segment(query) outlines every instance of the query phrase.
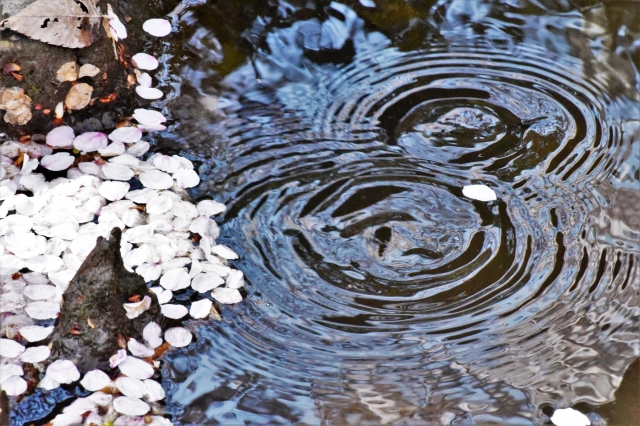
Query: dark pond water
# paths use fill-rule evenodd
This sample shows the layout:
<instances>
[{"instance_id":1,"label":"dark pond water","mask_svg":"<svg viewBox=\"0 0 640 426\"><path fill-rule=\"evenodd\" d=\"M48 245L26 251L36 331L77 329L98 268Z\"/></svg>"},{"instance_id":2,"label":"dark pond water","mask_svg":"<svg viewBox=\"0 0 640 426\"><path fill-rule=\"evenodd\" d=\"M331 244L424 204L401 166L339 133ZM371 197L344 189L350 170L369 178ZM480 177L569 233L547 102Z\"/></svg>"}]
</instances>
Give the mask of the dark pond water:
<instances>
[{"instance_id":1,"label":"dark pond water","mask_svg":"<svg viewBox=\"0 0 640 426\"><path fill-rule=\"evenodd\" d=\"M207 186L194 196L212 197L229 205L221 221L223 242L242 255L235 265L244 271L248 281L246 301L223 309L221 321L201 325L197 343L171 354L163 369L170 392L169 410L179 425L248 424L545 424L554 409L575 406L588 413L593 424L640 424L632 369L617 395L624 373L639 356L640 206L640 77L640 6L631 1L526 0L376 1L373 9L354 2L275 1L221 1L190 6L179 18L186 54L173 63L175 97L168 107L177 124L160 142L196 160ZM475 183L491 186L499 200L485 204L462 196L462 186Z\"/></svg>"}]
</instances>

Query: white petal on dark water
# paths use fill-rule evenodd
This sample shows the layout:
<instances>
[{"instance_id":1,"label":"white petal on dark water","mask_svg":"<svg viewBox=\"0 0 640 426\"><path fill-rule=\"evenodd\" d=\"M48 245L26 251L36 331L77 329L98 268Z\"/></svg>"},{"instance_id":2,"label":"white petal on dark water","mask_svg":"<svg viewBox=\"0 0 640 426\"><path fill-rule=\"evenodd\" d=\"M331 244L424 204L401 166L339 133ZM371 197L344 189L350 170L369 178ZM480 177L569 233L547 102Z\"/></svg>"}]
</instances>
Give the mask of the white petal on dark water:
<instances>
[{"instance_id":1,"label":"white petal on dark water","mask_svg":"<svg viewBox=\"0 0 640 426\"><path fill-rule=\"evenodd\" d=\"M153 376L154 372L154 368L146 362L137 358L130 356L128 356L123 362L119 364L120 371L124 374L130 377L140 379L147 379Z\"/></svg>"},{"instance_id":2,"label":"white petal on dark water","mask_svg":"<svg viewBox=\"0 0 640 426\"><path fill-rule=\"evenodd\" d=\"M54 328L53 326L46 327L34 325L32 326L26 326L19 329L19 333L21 334L24 339L30 342L37 342L45 339L53 332Z\"/></svg>"},{"instance_id":3,"label":"white petal on dark water","mask_svg":"<svg viewBox=\"0 0 640 426\"><path fill-rule=\"evenodd\" d=\"M136 127L121 127L112 131L108 136L109 139L115 142L129 143L133 143L137 142L141 139L142 135L142 131Z\"/></svg>"},{"instance_id":4,"label":"white petal on dark water","mask_svg":"<svg viewBox=\"0 0 640 426\"><path fill-rule=\"evenodd\" d=\"M168 174L157 170L152 170L143 172L139 176L139 180L146 188L162 190L163 189L170 189L173 185L173 181L172 177Z\"/></svg>"},{"instance_id":5,"label":"white petal on dark water","mask_svg":"<svg viewBox=\"0 0 640 426\"><path fill-rule=\"evenodd\" d=\"M22 354L25 351L25 347L18 343L10 339L0 338L0 356L6 358L16 358Z\"/></svg>"},{"instance_id":6,"label":"white petal on dark water","mask_svg":"<svg viewBox=\"0 0 640 426\"><path fill-rule=\"evenodd\" d=\"M557 426L586 426L591 425L591 423L587 416L580 412L571 408L564 409L555 410L551 418L552 423Z\"/></svg>"},{"instance_id":7,"label":"white petal on dark water","mask_svg":"<svg viewBox=\"0 0 640 426\"><path fill-rule=\"evenodd\" d=\"M67 360L57 360L48 366L46 371L46 375L57 382L64 384L69 384L76 381L80 379L80 374L76 366L71 361Z\"/></svg>"},{"instance_id":8,"label":"white petal on dark water","mask_svg":"<svg viewBox=\"0 0 640 426\"><path fill-rule=\"evenodd\" d=\"M468 185L463 187L462 191L465 196L474 200L486 202L493 201L497 199L495 192L489 187L485 185L478 184L476 185Z\"/></svg>"},{"instance_id":9,"label":"white petal on dark water","mask_svg":"<svg viewBox=\"0 0 640 426\"><path fill-rule=\"evenodd\" d=\"M138 95L144 99L153 100L159 99L163 97L163 95L164 95L162 91L156 88L137 86L135 90Z\"/></svg>"},{"instance_id":10,"label":"white petal on dark water","mask_svg":"<svg viewBox=\"0 0 640 426\"><path fill-rule=\"evenodd\" d=\"M200 183L200 179L197 173L193 170L183 169L178 169L173 175L174 179L176 179L176 182L180 188L191 188L196 186Z\"/></svg>"},{"instance_id":11,"label":"white petal on dark water","mask_svg":"<svg viewBox=\"0 0 640 426\"><path fill-rule=\"evenodd\" d=\"M159 64L156 58L151 55L144 53L138 53L131 58L136 66L140 69L145 70L155 70Z\"/></svg>"},{"instance_id":12,"label":"white petal on dark water","mask_svg":"<svg viewBox=\"0 0 640 426\"><path fill-rule=\"evenodd\" d=\"M127 341L127 346L132 355L138 357L142 357L142 358L151 356L155 353L154 349L144 344L139 342L135 338L130 338L128 342Z\"/></svg>"},{"instance_id":13,"label":"white petal on dark water","mask_svg":"<svg viewBox=\"0 0 640 426\"><path fill-rule=\"evenodd\" d=\"M226 246L224 245L216 245L211 248L212 253L217 255L225 259L231 260L238 259L238 255Z\"/></svg>"},{"instance_id":14,"label":"white petal on dark water","mask_svg":"<svg viewBox=\"0 0 640 426\"><path fill-rule=\"evenodd\" d=\"M244 279L244 275L242 271L236 270L231 270L227 276L225 281L227 288L233 288L237 289L245 286Z\"/></svg>"},{"instance_id":15,"label":"white petal on dark water","mask_svg":"<svg viewBox=\"0 0 640 426\"><path fill-rule=\"evenodd\" d=\"M120 155L124 153L125 151L125 147L123 143L121 142L112 142L112 143L107 146L107 147L103 149L99 149L98 151L102 157L112 157Z\"/></svg>"},{"instance_id":16,"label":"white petal on dark water","mask_svg":"<svg viewBox=\"0 0 640 426\"><path fill-rule=\"evenodd\" d=\"M167 271L160 280L160 285L162 285L165 289L174 291L183 289L189 287L190 283L190 279L187 271L183 268L175 268Z\"/></svg>"},{"instance_id":17,"label":"white petal on dark water","mask_svg":"<svg viewBox=\"0 0 640 426\"><path fill-rule=\"evenodd\" d=\"M132 378L128 377L119 377L115 382L116 386L121 393L126 396L134 398L142 398L146 392L146 388L143 382L139 379Z\"/></svg>"},{"instance_id":18,"label":"white petal on dark water","mask_svg":"<svg viewBox=\"0 0 640 426\"><path fill-rule=\"evenodd\" d=\"M52 130L47 134L46 139L46 145L56 148L69 148L73 146L73 140L75 139L75 135L73 129L68 126L61 126Z\"/></svg>"},{"instance_id":19,"label":"white petal on dark water","mask_svg":"<svg viewBox=\"0 0 640 426\"><path fill-rule=\"evenodd\" d=\"M192 335L190 331L185 328L181 327L176 327L170 328L165 332L165 339L171 346L176 347L183 347L187 346L191 343L192 339Z\"/></svg>"},{"instance_id":20,"label":"white petal on dark water","mask_svg":"<svg viewBox=\"0 0 640 426\"><path fill-rule=\"evenodd\" d=\"M18 359L23 362L30 363L36 363L41 362L45 360L49 357L51 353L50 349L46 346L36 346L34 347L30 347L26 349L24 353L20 355Z\"/></svg>"},{"instance_id":21,"label":"white petal on dark water","mask_svg":"<svg viewBox=\"0 0 640 426\"><path fill-rule=\"evenodd\" d=\"M163 341L161 337L162 331L159 325L155 322L151 322L147 324L143 330L143 336L144 340L148 343L150 347L154 348L154 349L162 345Z\"/></svg>"},{"instance_id":22,"label":"white petal on dark water","mask_svg":"<svg viewBox=\"0 0 640 426\"><path fill-rule=\"evenodd\" d=\"M161 307L161 311L164 316L173 319L179 319L183 317L188 314L188 310L184 305L170 304L162 304Z\"/></svg>"},{"instance_id":23,"label":"white petal on dark water","mask_svg":"<svg viewBox=\"0 0 640 426\"><path fill-rule=\"evenodd\" d=\"M213 298L217 300L219 303L226 304L233 304L242 301L242 297L237 289L223 288L218 287L214 289L211 294Z\"/></svg>"},{"instance_id":24,"label":"white petal on dark water","mask_svg":"<svg viewBox=\"0 0 640 426\"><path fill-rule=\"evenodd\" d=\"M146 390L147 399L152 402L161 400L165 398L165 392L161 385L157 382L151 379L144 379L144 383Z\"/></svg>"},{"instance_id":25,"label":"white petal on dark water","mask_svg":"<svg viewBox=\"0 0 640 426\"><path fill-rule=\"evenodd\" d=\"M107 135L103 133L99 132L88 132L80 135L75 138L73 144L74 148L80 151L91 152L99 150L107 147L108 143Z\"/></svg>"},{"instance_id":26,"label":"white petal on dark water","mask_svg":"<svg viewBox=\"0 0 640 426\"><path fill-rule=\"evenodd\" d=\"M191 286L193 289L201 293L209 291L225 283L225 281L219 275L212 273L200 273L194 277Z\"/></svg>"},{"instance_id":27,"label":"white petal on dark water","mask_svg":"<svg viewBox=\"0 0 640 426\"><path fill-rule=\"evenodd\" d=\"M208 299L203 299L192 303L189 312L192 317L198 319L202 319L208 317L212 306L212 302Z\"/></svg>"},{"instance_id":28,"label":"white petal on dark water","mask_svg":"<svg viewBox=\"0 0 640 426\"><path fill-rule=\"evenodd\" d=\"M126 153L127 153L135 157L138 157L143 155L150 149L150 145L148 142L144 141L139 141L134 144L128 148L127 149Z\"/></svg>"},{"instance_id":29,"label":"white petal on dark water","mask_svg":"<svg viewBox=\"0 0 640 426\"><path fill-rule=\"evenodd\" d=\"M152 35L158 37L163 37L171 33L171 24L168 20L162 19L150 19L145 21L143 25L143 30Z\"/></svg>"},{"instance_id":30,"label":"white petal on dark water","mask_svg":"<svg viewBox=\"0 0 640 426\"><path fill-rule=\"evenodd\" d=\"M211 216L218 214L225 211L227 207L223 204L212 200L203 200L198 203L196 207L200 215Z\"/></svg>"},{"instance_id":31,"label":"white petal on dark water","mask_svg":"<svg viewBox=\"0 0 640 426\"><path fill-rule=\"evenodd\" d=\"M19 376L11 376L2 382L1 386L8 396L15 396L19 395L23 393L27 390L27 382Z\"/></svg>"},{"instance_id":32,"label":"white petal on dark water","mask_svg":"<svg viewBox=\"0 0 640 426\"><path fill-rule=\"evenodd\" d=\"M144 109L135 109L134 111L133 118L137 120L140 123L146 125L155 125L163 123L168 120L159 112L154 110Z\"/></svg>"}]
</instances>

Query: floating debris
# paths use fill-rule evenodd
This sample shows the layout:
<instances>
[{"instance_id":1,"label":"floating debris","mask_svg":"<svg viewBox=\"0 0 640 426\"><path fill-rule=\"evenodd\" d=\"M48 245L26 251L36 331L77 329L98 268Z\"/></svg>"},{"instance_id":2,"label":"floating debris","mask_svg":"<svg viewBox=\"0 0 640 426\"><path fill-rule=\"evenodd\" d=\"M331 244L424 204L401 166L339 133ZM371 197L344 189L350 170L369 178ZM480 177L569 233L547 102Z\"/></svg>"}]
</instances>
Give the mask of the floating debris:
<instances>
[{"instance_id":1,"label":"floating debris","mask_svg":"<svg viewBox=\"0 0 640 426\"><path fill-rule=\"evenodd\" d=\"M462 191L465 196L474 200L486 202L498 200L494 191L489 187L485 185L479 184L474 185L468 185L463 187Z\"/></svg>"},{"instance_id":2,"label":"floating debris","mask_svg":"<svg viewBox=\"0 0 640 426\"><path fill-rule=\"evenodd\" d=\"M168 20L162 19L150 19L145 21L143 25L143 30L152 35L158 37L163 37L171 33L171 24Z\"/></svg>"},{"instance_id":3,"label":"floating debris","mask_svg":"<svg viewBox=\"0 0 640 426\"><path fill-rule=\"evenodd\" d=\"M552 423L557 426L586 426L591 425L591 423L587 416L580 412L571 408L564 409L559 409L555 410L551 418Z\"/></svg>"}]
</instances>

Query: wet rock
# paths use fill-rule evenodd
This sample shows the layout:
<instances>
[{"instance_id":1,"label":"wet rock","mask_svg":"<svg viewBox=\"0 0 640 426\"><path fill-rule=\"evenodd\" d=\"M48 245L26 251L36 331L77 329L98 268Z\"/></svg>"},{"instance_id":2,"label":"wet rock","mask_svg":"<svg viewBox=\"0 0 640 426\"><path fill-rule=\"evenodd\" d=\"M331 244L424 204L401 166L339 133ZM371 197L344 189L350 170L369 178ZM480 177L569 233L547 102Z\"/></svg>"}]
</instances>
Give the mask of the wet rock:
<instances>
[{"instance_id":1,"label":"wet rock","mask_svg":"<svg viewBox=\"0 0 640 426\"><path fill-rule=\"evenodd\" d=\"M58 357L73 361L82 373L98 367L107 371L110 357L122 348L118 336L142 341L142 329L151 321L161 322L160 308L155 294L149 291L142 277L125 269L120 253L121 230L115 227L109 240L99 238L97 245L87 258L70 284L64 296L64 301L58 323L52 337L53 349ZM152 297L151 308L134 319L128 319L123 304L131 302L130 298L135 295Z\"/></svg>"}]
</instances>

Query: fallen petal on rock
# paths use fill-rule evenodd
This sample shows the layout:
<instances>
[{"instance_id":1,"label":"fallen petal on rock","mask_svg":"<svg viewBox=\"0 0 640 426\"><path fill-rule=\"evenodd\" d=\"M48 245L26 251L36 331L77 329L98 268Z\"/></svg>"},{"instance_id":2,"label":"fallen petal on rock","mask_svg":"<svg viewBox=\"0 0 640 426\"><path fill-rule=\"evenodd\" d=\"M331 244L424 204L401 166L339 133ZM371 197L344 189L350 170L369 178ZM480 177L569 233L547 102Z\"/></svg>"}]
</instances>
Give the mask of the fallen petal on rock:
<instances>
[{"instance_id":1,"label":"fallen petal on rock","mask_svg":"<svg viewBox=\"0 0 640 426\"><path fill-rule=\"evenodd\" d=\"M119 349L117 353L111 356L109 360L110 362L110 368L114 368L119 365L127 359L127 355L126 350L122 349Z\"/></svg>"},{"instance_id":2,"label":"fallen petal on rock","mask_svg":"<svg viewBox=\"0 0 640 426\"><path fill-rule=\"evenodd\" d=\"M185 328L181 327L176 327L170 328L165 332L165 339L171 346L176 347L183 347L187 346L191 343L192 339L192 335L190 331Z\"/></svg>"},{"instance_id":3,"label":"fallen petal on rock","mask_svg":"<svg viewBox=\"0 0 640 426\"><path fill-rule=\"evenodd\" d=\"M53 171L59 171L68 169L74 162L76 159L67 152L60 152L55 154L49 155L42 157L41 162L42 166L47 169Z\"/></svg>"},{"instance_id":4,"label":"fallen petal on rock","mask_svg":"<svg viewBox=\"0 0 640 426\"><path fill-rule=\"evenodd\" d=\"M468 185L463 187L462 191L465 196L474 200L486 202L493 201L497 199L495 192L488 186L478 184L480 185Z\"/></svg>"},{"instance_id":5,"label":"fallen petal on rock","mask_svg":"<svg viewBox=\"0 0 640 426\"><path fill-rule=\"evenodd\" d=\"M144 53L138 53L131 58L134 63L139 69L146 70L155 70L159 64L156 58L151 55Z\"/></svg>"},{"instance_id":6,"label":"fallen petal on rock","mask_svg":"<svg viewBox=\"0 0 640 426\"><path fill-rule=\"evenodd\" d=\"M151 87L152 85L152 80L151 76L147 73L142 73L137 77L137 81L140 86L145 87Z\"/></svg>"},{"instance_id":7,"label":"fallen petal on rock","mask_svg":"<svg viewBox=\"0 0 640 426\"><path fill-rule=\"evenodd\" d=\"M71 361L67 360L59 360L55 361L47 367L46 374L48 376L52 379L62 384L69 384L76 381L80 379L80 374L78 370L75 365Z\"/></svg>"},{"instance_id":8,"label":"fallen petal on rock","mask_svg":"<svg viewBox=\"0 0 640 426\"><path fill-rule=\"evenodd\" d=\"M107 17L109 20L109 25L111 29L112 34L115 38L115 41L118 41L118 39L123 39L127 38L127 33L126 28L112 10L110 5L108 5L108 10Z\"/></svg>"},{"instance_id":9,"label":"fallen petal on rock","mask_svg":"<svg viewBox=\"0 0 640 426\"><path fill-rule=\"evenodd\" d=\"M136 318L151 307L152 300L149 296L145 296L142 301L134 303L124 303L124 307L126 311L126 316L130 319Z\"/></svg>"},{"instance_id":10,"label":"fallen petal on rock","mask_svg":"<svg viewBox=\"0 0 640 426\"><path fill-rule=\"evenodd\" d=\"M138 398L126 397L118 397L113 400L113 407L118 413L130 416L142 416L149 412L150 408L148 404Z\"/></svg>"},{"instance_id":11,"label":"fallen petal on rock","mask_svg":"<svg viewBox=\"0 0 640 426\"><path fill-rule=\"evenodd\" d=\"M107 136L103 133L99 132L87 132L80 135L75 138L73 144L74 148L80 151L91 152L106 148L108 144L108 140Z\"/></svg>"},{"instance_id":12,"label":"fallen petal on rock","mask_svg":"<svg viewBox=\"0 0 640 426\"><path fill-rule=\"evenodd\" d=\"M220 303L225 304L233 304L242 301L242 297L240 293L237 289L223 288L215 288L211 293L212 297Z\"/></svg>"},{"instance_id":13,"label":"fallen petal on rock","mask_svg":"<svg viewBox=\"0 0 640 426\"><path fill-rule=\"evenodd\" d=\"M111 380L107 374L100 370L93 370L86 373L80 383L86 390L93 392L98 391L106 387L111 381Z\"/></svg>"},{"instance_id":14,"label":"fallen petal on rock","mask_svg":"<svg viewBox=\"0 0 640 426\"><path fill-rule=\"evenodd\" d=\"M52 130L47 134L46 139L46 144L51 147L64 149L72 147L75 136L74 132L72 128L68 126L61 126Z\"/></svg>"},{"instance_id":15,"label":"fallen petal on rock","mask_svg":"<svg viewBox=\"0 0 640 426\"><path fill-rule=\"evenodd\" d=\"M147 379L153 376L154 372L154 369L151 365L144 361L134 357L128 356L123 362L119 364L120 371L127 376L138 379Z\"/></svg>"},{"instance_id":16,"label":"fallen petal on rock","mask_svg":"<svg viewBox=\"0 0 640 426\"><path fill-rule=\"evenodd\" d=\"M75 110L79 110L85 108L90 102L93 91L93 87L86 83L78 83L71 87L71 88L65 99L65 106L70 109Z\"/></svg>"},{"instance_id":17,"label":"fallen petal on rock","mask_svg":"<svg viewBox=\"0 0 640 426\"><path fill-rule=\"evenodd\" d=\"M64 64L59 68L56 75L57 79L60 83L67 81L73 81L77 80L78 76L78 70L76 61L72 61Z\"/></svg>"},{"instance_id":18,"label":"fallen petal on rock","mask_svg":"<svg viewBox=\"0 0 640 426\"><path fill-rule=\"evenodd\" d=\"M36 342L41 341L47 338L53 332L54 328L53 326L46 327L34 325L32 326L26 326L19 329L19 333L21 334L24 339L30 342Z\"/></svg>"},{"instance_id":19,"label":"fallen petal on rock","mask_svg":"<svg viewBox=\"0 0 640 426\"><path fill-rule=\"evenodd\" d=\"M127 341L127 346L129 350L133 356L145 358L146 357L150 357L154 355L154 349L147 346L133 338L130 338L128 342Z\"/></svg>"},{"instance_id":20,"label":"fallen petal on rock","mask_svg":"<svg viewBox=\"0 0 640 426\"><path fill-rule=\"evenodd\" d=\"M150 347L154 348L154 349L162 345L163 341L161 337L162 331L159 325L155 322L151 322L147 324L143 330L143 336L144 340L148 343Z\"/></svg>"},{"instance_id":21,"label":"fallen petal on rock","mask_svg":"<svg viewBox=\"0 0 640 426\"><path fill-rule=\"evenodd\" d=\"M24 353L20 355L18 359L23 362L30 363L36 363L41 362L45 360L49 357L51 353L50 349L46 346L37 346L35 347L30 347L26 349Z\"/></svg>"},{"instance_id":22,"label":"fallen petal on rock","mask_svg":"<svg viewBox=\"0 0 640 426\"><path fill-rule=\"evenodd\" d=\"M143 30L152 35L158 37L163 37L171 33L171 24L168 20L162 19L150 19L145 21L143 25Z\"/></svg>"},{"instance_id":23,"label":"fallen petal on rock","mask_svg":"<svg viewBox=\"0 0 640 426\"><path fill-rule=\"evenodd\" d=\"M164 95L162 91L156 88L149 88L141 86L137 86L135 90L138 95L144 99L153 100L159 99L163 97L163 95Z\"/></svg>"},{"instance_id":24,"label":"fallen petal on rock","mask_svg":"<svg viewBox=\"0 0 640 426\"><path fill-rule=\"evenodd\" d=\"M99 74L101 70L97 67L91 64L85 64L80 67L78 74L78 78L89 77L93 77Z\"/></svg>"}]
</instances>

